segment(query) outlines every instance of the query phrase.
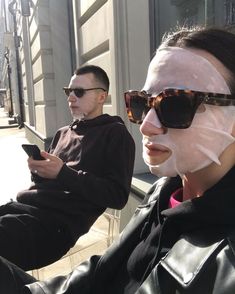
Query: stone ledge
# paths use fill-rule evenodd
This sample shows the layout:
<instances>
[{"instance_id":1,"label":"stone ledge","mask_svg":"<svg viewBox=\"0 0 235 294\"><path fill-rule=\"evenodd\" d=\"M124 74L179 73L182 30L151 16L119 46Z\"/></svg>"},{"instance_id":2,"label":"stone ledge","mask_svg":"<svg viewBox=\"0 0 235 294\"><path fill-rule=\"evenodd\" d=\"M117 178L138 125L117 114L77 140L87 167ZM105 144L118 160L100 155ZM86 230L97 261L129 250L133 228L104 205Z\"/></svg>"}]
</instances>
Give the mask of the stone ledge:
<instances>
[{"instance_id":1,"label":"stone ledge","mask_svg":"<svg viewBox=\"0 0 235 294\"><path fill-rule=\"evenodd\" d=\"M132 179L131 190L132 193L136 194L136 196L140 198L140 201L143 200L143 199L148 191L151 187L152 185L158 178L154 175L149 172L149 173L134 174Z\"/></svg>"}]
</instances>

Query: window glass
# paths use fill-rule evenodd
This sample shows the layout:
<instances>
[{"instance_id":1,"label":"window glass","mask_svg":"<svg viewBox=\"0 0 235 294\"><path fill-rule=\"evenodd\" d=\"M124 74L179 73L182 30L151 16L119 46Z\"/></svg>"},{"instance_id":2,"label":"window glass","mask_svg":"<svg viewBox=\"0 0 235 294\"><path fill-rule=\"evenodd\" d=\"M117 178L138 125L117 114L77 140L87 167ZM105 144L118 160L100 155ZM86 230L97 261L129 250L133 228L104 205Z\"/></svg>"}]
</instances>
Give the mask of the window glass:
<instances>
[{"instance_id":1,"label":"window glass","mask_svg":"<svg viewBox=\"0 0 235 294\"><path fill-rule=\"evenodd\" d=\"M235 24L235 0L226 0L225 3L225 24L227 25L231 25Z\"/></svg>"},{"instance_id":2,"label":"window glass","mask_svg":"<svg viewBox=\"0 0 235 294\"><path fill-rule=\"evenodd\" d=\"M150 14L150 25L151 53L153 53L160 43L163 35L166 32L176 28L178 26L192 26L197 25L208 26L225 27L229 29L235 24L235 0L163 0L149 0Z\"/></svg>"}]
</instances>

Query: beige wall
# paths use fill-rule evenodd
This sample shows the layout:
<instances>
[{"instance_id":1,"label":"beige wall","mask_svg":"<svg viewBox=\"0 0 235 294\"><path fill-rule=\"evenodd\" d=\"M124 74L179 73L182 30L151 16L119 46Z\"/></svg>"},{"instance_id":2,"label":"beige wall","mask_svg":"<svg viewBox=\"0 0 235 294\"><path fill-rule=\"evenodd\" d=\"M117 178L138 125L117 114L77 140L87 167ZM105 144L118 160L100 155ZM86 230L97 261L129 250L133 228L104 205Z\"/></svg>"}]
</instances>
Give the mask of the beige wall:
<instances>
[{"instance_id":1,"label":"beige wall","mask_svg":"<svg viewBox=\"0 0 235 294\"><path fill-rule=\"evenodd\" d=\"M29 140L39 143L43 148L46 140L52 137L57 129L62 126L71 122L71 117L65 96L62 90L63 86L68 84L71 74L71 64L69 32L68 22L67 3L63 0L34 0L30 15L28 22L29 45L27 48L27 41L22 31L23 40L21 60L22 60L24 96L26 113L26 133ZM32 77L32 91L30 91L30 85L28 82ZM30 62L26 63L27 58L30 54ZM26 25L23 18L22 26ZM32 111L35 114L32 116Z\"/></svg>"},{"instance_id":2,"label":"beige wall","mask_svg":"<svg viewBox=\"0 0 235 294\"><path fill-rule=\"evenodd\" d=\"M147 169L141 158L142 149L139 126L131 125L127 119L123 97L123 92L129 89L141 89L144 83L150 57L149 22L149 14L148 1L138 0L72 0L73 9L76 67L86 64L96 64L105 69L109 75L111 84L109 97L103 111L112 115L121 115L135 140L137 149L135 168L136 173L145 172ZM31 10L31 15L28 20L29 41L28 48L25 35L21 52L24 88L24 95L26 114L26 133L30 141L34 141L43 146L46 140L50 139L58 128L69 123L71 119L66 100L61 88L68 83L71 75L71 64L69 32L69 26L67 6L67 0L33 0L33 6ZM22 24L23 28L27 27L27 21L23 19ZM31 91L30 88L30 76L32 80ZM22 36L25 31L21 29Z\"/></svg>"},{"instance_id":3,"label":"beige wall","mask_svg":"<svg viewBox=\"0 0 235 294\"><path fill-rule=\"evenodd\" d=\"M105 106L104 111L110 114L119 114L124 120L135 140L137 149L135 168L136 173L147 171L147 169L141 158L142 149L141 142L141 137L139 131L139 126L132 125L128 122L125 110L123 96L123 92L129 89L141 89L144 82L150 57L149 38L149 20L148 1L138 0L103 0L98 1L92 0L88 1L80 0L73 0L74 9L75 29L77 42L76 53L77 66L89 63L97 64L105 69L109 75L111 84L110 93L110 97Z\"/></svg>"}]
</instances>

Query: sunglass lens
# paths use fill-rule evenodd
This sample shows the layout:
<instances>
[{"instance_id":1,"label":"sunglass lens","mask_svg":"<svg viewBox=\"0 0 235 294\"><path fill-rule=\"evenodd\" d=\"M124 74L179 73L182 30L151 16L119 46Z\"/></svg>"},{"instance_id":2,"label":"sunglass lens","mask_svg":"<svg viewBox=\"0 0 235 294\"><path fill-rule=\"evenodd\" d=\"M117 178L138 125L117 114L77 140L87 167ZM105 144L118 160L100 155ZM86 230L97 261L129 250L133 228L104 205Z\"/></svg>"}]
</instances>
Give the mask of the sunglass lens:
<instances>
[{"instance_id":1,"label":"sunglass lens","mask_svg":"<svg viewBox=\"0 0 235 294\"><path fill-rule=\"evenodd\" d=\"M186 95L181 95L177 96L171 95L173 96L165 97L163 98L160 103L160 107L156 110L158 111L159 118L166 127L173 128L188 128L191 124L195 111L195 106L192 99Z\"/></svg>"},{"instance_id":2,"label":"sunglass lens","mask_svg":"<svg viewBox=\"0 0 235 294\"><path fill-rule=\"evenodd\" d=\"M66 96L69 96L71 91L69 88L64 88L64 93L65 91Z\"/></svg>"},{"instance_id":3,"label":"sunglass lens","mask_svg":"<svg viewBox=\"0 0 235 294\"><path fill-rule=\"evenodd\" d=\"M85 90L82 88L78 88L76 89L66 88L67 87L63 88L64 91L67 96L70 96L71 92L75 92L73 93L77 96L76 97L80 98L85 94Z\"/></svg>"},{"instance_id":4,"label":"sunglass lens","mask_svg":"<svg viewBox=\"0 0 235 294\"><path fill-rule=\"evenodd\" d=\"M85 94L85 90L81 88L76 88L78 89L74 89L74 94L75 92L76 97L80 98Z\"/></svg>"},{"instance_id":5,"label":"sunglass lens","mask_svg":"<svg viewBox=\"0 0 235 294\"><path fill-rule=\"evenodd\" d=\"M147 109L146 103L146 99L136 94L126 94L126 101L128 116L131 121L135 123L140 123L142 122L145 115L149 108Z\"/></svg>"}]
</instances>

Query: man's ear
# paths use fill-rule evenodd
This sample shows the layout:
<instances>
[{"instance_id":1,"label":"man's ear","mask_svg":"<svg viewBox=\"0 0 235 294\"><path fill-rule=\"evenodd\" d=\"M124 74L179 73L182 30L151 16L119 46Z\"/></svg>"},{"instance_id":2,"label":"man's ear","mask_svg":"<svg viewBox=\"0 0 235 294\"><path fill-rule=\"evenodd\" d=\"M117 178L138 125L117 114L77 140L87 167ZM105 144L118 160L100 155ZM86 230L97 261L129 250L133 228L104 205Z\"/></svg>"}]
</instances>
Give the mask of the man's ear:
<instances>
[{"instance_id":1,"label":"man's ear","mask_svg":"<svg viewBox=\"0 0 235 294\"><path fill-rule=\"evenodd\" d=\"M234 137L235 137L235 124L234 124L231 135Z\"/></svg>"},{"instance_id":2,"label":"man's ear","mask_svg":"<svg viewBox=\"0 0 235 294\"><path fill-rule=\"evenodd\" d=\"M104 103L106 99L108 94L107 93L107 92L102 91L99 96L99 101L102 105Z\"/></svg>"}]
</instances>

